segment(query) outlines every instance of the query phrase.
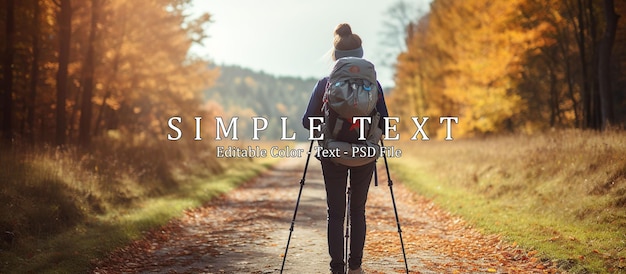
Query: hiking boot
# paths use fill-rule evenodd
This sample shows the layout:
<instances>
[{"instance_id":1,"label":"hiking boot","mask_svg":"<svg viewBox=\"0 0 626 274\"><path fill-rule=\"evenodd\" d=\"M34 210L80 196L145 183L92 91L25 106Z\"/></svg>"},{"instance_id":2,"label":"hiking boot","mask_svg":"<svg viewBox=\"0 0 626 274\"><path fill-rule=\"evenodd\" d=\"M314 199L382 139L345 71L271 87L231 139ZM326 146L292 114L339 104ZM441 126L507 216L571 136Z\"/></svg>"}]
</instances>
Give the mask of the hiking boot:
<instances>
[{"instance_id":1,"label":"hiking boot","mask_svg":"<svg viewBox=\"0 0 626 274\"><path fill-rule=\"evenodd\" d=\"M349 269L348 274L365 274L365 273L362 269L360 266L358 269L353 269L355 270Z\"/></svg>"}]
</instances>

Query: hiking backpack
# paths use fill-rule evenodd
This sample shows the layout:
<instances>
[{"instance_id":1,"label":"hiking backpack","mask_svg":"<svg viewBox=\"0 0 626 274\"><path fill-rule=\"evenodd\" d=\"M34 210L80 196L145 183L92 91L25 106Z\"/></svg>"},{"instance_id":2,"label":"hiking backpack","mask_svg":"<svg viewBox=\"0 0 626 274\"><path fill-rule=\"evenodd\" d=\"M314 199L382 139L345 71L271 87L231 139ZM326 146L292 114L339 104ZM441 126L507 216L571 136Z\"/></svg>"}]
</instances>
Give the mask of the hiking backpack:
<instances>
[{"instance_id":1,"label":"hiking backpack","mask_svg":"<svg viewBox=\"0 0 626 274\"><path fill-rule=\"evenodd\" d=\"M381 91L376 78L376 72L373 64L365 59L354 57L345 57L337 60L329 77L324 96L323 112L325 124L323 128L324 138L320 145L327 149L340 149L340 157L331 158L334 162L349 166L360 166L371 162L378 158L380 148L378 143L383 131L378 127L380 115L376 109L376 105ZM360 157L353 155L354 146L359 147L366 146L360 151L376 151L375 155L366 155L372 157ZM371 123L356 124L352 123L353 117L371 117ZM366 140L358 140L360 127L364 127ZM345 133L345 123L350 124L350 133Z\"/></svg>"}]
</instances>

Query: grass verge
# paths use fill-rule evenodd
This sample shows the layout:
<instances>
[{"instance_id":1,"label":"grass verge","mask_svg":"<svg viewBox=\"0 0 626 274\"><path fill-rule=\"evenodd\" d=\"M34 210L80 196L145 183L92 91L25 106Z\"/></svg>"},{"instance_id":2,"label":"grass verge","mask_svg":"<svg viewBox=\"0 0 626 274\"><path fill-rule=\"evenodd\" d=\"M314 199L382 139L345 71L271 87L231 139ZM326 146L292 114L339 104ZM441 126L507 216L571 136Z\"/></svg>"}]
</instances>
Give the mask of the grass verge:
<instances>
[{"instance_id":1,"label":"grass verge","mask_svg":"<svg viewBox=\"0 0 626 274\"><path fill-rule=\"evenodd\" d=\"M414 190L430 198L448 210L461 216L486 233L496 233L527 248L539 251L542 256L553 260L561 269L575 273L626 272L626 156L626 132L616 132L556 131L532 136L512 136L445 142L397 143L403 152L402 158L390 159L393 172L404 183Z\"/></svg>"},{"instance_id":2,"label":"grass verge","mask_svg":"<svg viewBox=\"0 0 626 274\"><path fill-rule=\"evenodd\" d=\"M178 153L177 149L157 148L151 152L138 155L136 147L126 149L115 148L111 154L100 155L95 159L78 158L72 153L54 153L30 152L0 157L0 176L5 180L5 186L0 192L1 233L12 233L10 240L0 241L0 273L84 273L90 269L92 260L99 258L141 236L145 232L159 227L179 216L187 209L199 206L249 180L273 164L277 159L240 159L222 160L217 167L215 157L204 155L201 160L158 154L168 150ZM153 165L164 170L147 169ZM124 158L132 159L125 163Z\"/></svg>"}]
</instances>

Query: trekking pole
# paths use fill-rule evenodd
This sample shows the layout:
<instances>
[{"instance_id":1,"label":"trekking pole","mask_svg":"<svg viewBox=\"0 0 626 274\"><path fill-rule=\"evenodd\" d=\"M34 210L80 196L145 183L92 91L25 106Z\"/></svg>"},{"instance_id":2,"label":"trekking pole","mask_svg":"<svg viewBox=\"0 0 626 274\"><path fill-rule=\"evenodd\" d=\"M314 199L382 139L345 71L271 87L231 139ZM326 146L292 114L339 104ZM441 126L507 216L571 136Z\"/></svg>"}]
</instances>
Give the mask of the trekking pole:
<instances>
[{"instance_id":1,"label":"trekking pole","mask_svg":"<svg viewBox=\"0 0 626 274\"><path fill-rule=\"evenodd\" d=\"M298 208L302 193L305 182L305 178L307 171L311 153L313 145L313 141L312 139L309 148L306 162L302 177L300 181L300 187L298 196L294 212L293 217L291 222L289 235L283 259L281 268L280 273L283 273L289 245L294 227L297 214Z\"/></svg>"},{"instance_id":2,"label":"trekking pole","mask_svg":"<svg viewBox=\"0 0 626 274\"><path fill-rule=\"evenodd\" d=\"M405 265L406 273L408 274L409 272L408 264L407 262L405 250L402 236L402 232L398 215L395 199L393 192L393 187L392 189L393 183L390 174L387 159L386 154L383 154L386 170L388 180L388 184L390 191L396 220L402 251ZM382 139L381 141L381 145L384 146Z\"/></svg>"},{"instance_id":3,"label":"trekking pole","mask_svg":"<svg viewBox=\"0 0 626 274\"><path fill-rule=\"evenodd\" d=\"M377 161L375 159L374 164L375 162L374 167L374 177L375 187L378 187L378 174L376 165Z\"/></svg>"},{"instance_id":4,"label":"trekking pole","mask_svg":"<svg viewBox=\"0 0 626 274\"><path fill-rule=\"evenodd\" d=\"M351 218L350 209L351 193L351 189L352 188L348 187L347 193L347 197L346 216L347 216L346 220L345 249L344 248L345 256L344 254L345 259L345 263L344 267L346 274L348 270L348 268L347 270L348 264L349 245L350 229L350 216Z\"/></svg>"}]
</instances>

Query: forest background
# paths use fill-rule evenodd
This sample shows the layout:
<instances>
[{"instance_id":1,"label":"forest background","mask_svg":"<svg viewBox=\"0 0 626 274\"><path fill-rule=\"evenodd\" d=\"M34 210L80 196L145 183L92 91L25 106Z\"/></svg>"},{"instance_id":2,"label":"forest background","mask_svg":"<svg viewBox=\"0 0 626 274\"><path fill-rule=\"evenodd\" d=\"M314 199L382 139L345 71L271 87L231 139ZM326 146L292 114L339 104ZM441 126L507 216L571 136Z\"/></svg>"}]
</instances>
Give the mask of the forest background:
<instances>
[{"instance_id":1,"label":"forest background","mask_svg":"<svg viewBox=\"0 0 626 274\"><path fill-rule=\"evenodd\" d=\"M191 46L209 41L211 14L190 14L191 0L148 0L134 1L112 0L7 0L0 2L0 46L2 56L0 82L0 181L0 230L3 234L2 249L26 253L41 241L76 229L106 224L149 199L176 192L201 178L223 175L249 161L219 161L211 155L215 144L207 130L204 142L194 142L190 135L177 142L166 141L168 117L179 116L190 122L196 116L206 117L202 128L215 129L214 116L263 116L271 120L268 137L279 138L279 116L289 117L289 126L300 136L308 136L300 127L300 118L316 80L293 77L280 77L236 66L218 65L189 53ZM478 139L492 136L536 134L548 131L568 129L597 132L600 140L605 132L623 131L626 119L626 2L607 0L559 0L469 1L433 0L428 12L402 13L411 2L396 2L386 12L390 19L386 33L399 49L390 65L395 69L395 84L385 89L391 115L401 117L398 128L407 130L407 137L415 128L409 116L458 116L460 121L454 128L455 138ZM606 176L624 184L626 167L619 164ZM426 126L432 137L442 136L444 128L433 121ZM182 123L183 132L193 132L193 123ZM22 254L2 262L8 266Z\"/></svg>"}]
</instances>

